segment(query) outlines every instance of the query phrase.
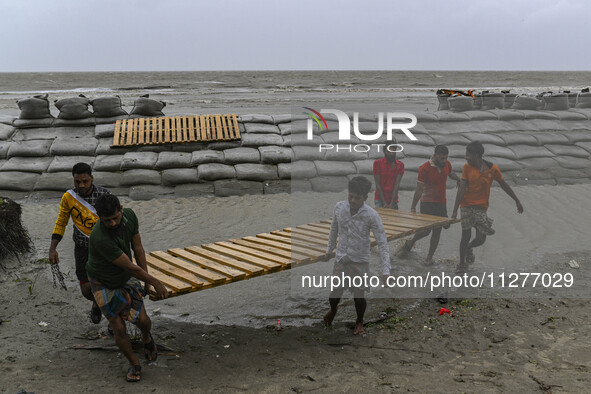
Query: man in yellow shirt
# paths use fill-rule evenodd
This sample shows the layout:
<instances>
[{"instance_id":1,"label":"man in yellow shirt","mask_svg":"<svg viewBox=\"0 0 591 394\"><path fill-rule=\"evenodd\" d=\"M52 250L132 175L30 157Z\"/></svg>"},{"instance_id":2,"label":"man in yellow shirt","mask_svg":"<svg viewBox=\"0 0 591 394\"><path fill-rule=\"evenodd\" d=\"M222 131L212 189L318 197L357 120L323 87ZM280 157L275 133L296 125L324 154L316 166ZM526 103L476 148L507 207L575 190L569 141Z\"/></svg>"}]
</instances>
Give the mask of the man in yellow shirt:
<instances>
[{"instance_id":1,"label":"man in yellow shirt","mask_svg":"<svg viewBox=\"0 0 591 394\"><path fill-rule=\"evenodd\" d=\"M100 195L111 194L109 190L93 184L92 168L87 163L77 163L72 170L75 188L67 190L62 197L60 204L60 209L53 232L49 252L49 259L52 264L59 264L59 255L56 248L63 237L67 225L71 216L73 223L73 238L75 246L74 253L77 277L82 295L88 300L93 302L90 314L91 321L97 325L101 319L101 312L94 299L87 276L85 267L88 259L88 245L90 233L98 218L94 205Z\"/></svg>"}]
</instances>

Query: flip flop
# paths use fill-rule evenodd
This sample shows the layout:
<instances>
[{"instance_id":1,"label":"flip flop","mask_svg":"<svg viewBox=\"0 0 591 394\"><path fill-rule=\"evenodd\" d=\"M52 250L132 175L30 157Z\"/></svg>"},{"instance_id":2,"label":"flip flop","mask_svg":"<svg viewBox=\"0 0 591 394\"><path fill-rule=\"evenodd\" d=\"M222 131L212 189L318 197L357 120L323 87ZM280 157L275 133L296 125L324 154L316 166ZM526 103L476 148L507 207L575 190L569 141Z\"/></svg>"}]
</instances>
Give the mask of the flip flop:
<instances>
[{"instance_id":1,"label":"flip flop","mask_svg":"<svg viewBox=\"0 0 591 394\"><path fill-rule=\"evenodd\" d=\"M141 365L130 365L130 366L127 372L126 379L127 382L139 382L141 378Z\"/></svg>"},{"instance_id":2,"label":"flip flop","mask_svg":"<svg viewBox=\"0 0 591 394\"><path fill-rule=\"evenodd\" d=\"M149 362L153 362L157 360L158 354L157 347L155 343L151 334L150 335L150 342L146 343L144 343L145 355L146 358Z\"/></svg>"}]
</instances>

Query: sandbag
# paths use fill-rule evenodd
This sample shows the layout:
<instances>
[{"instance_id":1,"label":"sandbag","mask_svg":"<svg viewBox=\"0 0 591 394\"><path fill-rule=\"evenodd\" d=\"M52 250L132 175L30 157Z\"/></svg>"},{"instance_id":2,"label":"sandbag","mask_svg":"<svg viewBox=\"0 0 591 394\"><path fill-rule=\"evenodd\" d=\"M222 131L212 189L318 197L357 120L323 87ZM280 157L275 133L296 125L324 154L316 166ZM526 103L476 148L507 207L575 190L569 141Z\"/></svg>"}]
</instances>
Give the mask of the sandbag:
<instances>
[{"instance_id":1,"label":"sandbag","mask_svg":"<svg viewBox=\"0 0 591 394\"><path fill-rule=\"evenodd\" d=\"M197 183L197 169L193 168L173 168L162 171L162 184L166 186L171 186L180 184Z\"/></svg>"},{"instance_id":2,"label":"sandbag","mask_svg":"<svg viewBox=\"0 0 591 394\"><path fill-rule=\"evenodd\" d=\"M185 168L191 166L192 157L192 153L180 152L160 152L158 155L158 159L155 166L156 169Z\"/></svg>"},{"instance_id":3,"label":"sandbag","mask_svg":"<svg viewBox=\"0 0 591 394\"><path fill-rule=\"evenodd\" d=\"M454 97L449 97L447 101L448 101L448 105L450 110L456 112L460 112L469 111L474 109L474 98L467 96L458 96Z\"/></svg>"},{"instance_id":4,"label":"sandbag","mask_svg":"<svg viewBox=\"0 0 591 394\"><path fill-rule=\"evenodd\" d=\"M213 181L221 179L236 178L236 172L233 166L224 164L214 163L207 163L198 166L198 181Z\"/></svg>"},{"instance_id":5,"label":"sandbag","mask_svg":"<svg viewBox=\"0 0 591 394\"><path fill-rule=\"evenodd\" d=\"M58 117L60 119L69 120L73 120L90 118L94 116L88 109L89 103L90 105L90 100L81 94L79 97L67 98L54 101L56 108L60 111Z\"/></svg>"},{"instance_id":6,"label":"sandbag","mask_svg":"<svg viewBox=\"0 0 591 394\"><path fill-rule=\"evenodd\" d=\"M238 148L228 149L224 151L224 163L228 164L249 163L258 163L260 160L260 153L258 149L243 147Z\"/></svg>"},{"instance_id":7,"label":"sandbag","mask_svg":"<svg viewBox=\"0 0 591 394\"><path fill-rule=\"evenodd\" d=\"M278 169L278 174L281 179L308 179L314 177L318 175L316 167L312 161L295 161L291 163L281 163L277 165Z\"/></svg>"},{"instance_id":8,"label":"sandbag","mask_svg":"<svg viewBox=\"0 0 591 394\"><path fill-rule=\"evenodd\" d=\"M244 164L238 164L235 166L236 174L236 178L240 180L246 180L263 181L270 180L279 179L277 168L277 166L268 164L259 164L248 163Z\"/></svg>"},{"instance_id":9,"label":"sandbag","mask_svg":"<svg viewBox=\"0 0 591 394\"><path fill-rule=\"evenodd\" d=\"M27 141L16 141L11 143L8 150L6 157L8 158L15 157L31 157L48 156L50 148L52 144L52 140L31 140Z\"/></svg>"},{"instance_id":10,"label":"sandbag","mask_svg":"<svg viewBox=\"0 0 591 394\"><path fill-rule=\"evenodd\" d=\"M0 190L10 190L23 191L27 192L32 190L37 182L40 176L39 174L27 172L21 172L16 170L6 172L4 171L0 172Z\"/></svg>"},{"instance_id":11,"label":"sandbag","mask_svg":"<svg viewBox=\"0 0 591 394\"><path fill-rule=\"evenodd\" d=\"M482 96L482 104L480 108L482 110L500 109L504 109L504 93L483 93Z\"/></svg>"},{"instance_id":12,"label":"sandbag","mask_svg":"<svg viewBox=\"0 0 591 394\"><path fill-rule=\"evenodd\" d=\"M56 155L71 156L79 155L82 156L94 156L98 145L98 140L94 138L70 138L66 139L56 139L53 143L50 150L51 155L58 156Z\"/></svg>"},{"instance_id":13,"label":"sandbag","mask_svg":"<svg viewBox=\"0 0 591 394\"><path fill-rule=\"evenodd\" d=\"M559 94L554 94L546 96L543 96L544 110L549 111L553 111L568 110L569 108L568 95L565 93L557 93Z\"/></svg>"},{"instance_id":14,"label":"sandbag","mask_svg":"<svg viewBox=\"0 0 591 394\"><path fill-rule=\"evenodd\" d=\"M263 146L258 148L260 155L261 162L265 164L270 164L287 163L292 161L294 154L291 148L276 146Z\"/></svg>"},{"instance_id":15,"label":"sandbag","mask_svg":"<svg viewBox=\"0 0 591 394\"><path fill-rule=\"evenodd\" d=\"M19 119L40 119L49 118L53 119L49 109L49 103L47 95L38 95L31 98L22 99L17 101L17 104L20 110Z\"/></svg>"},{"instance_id":16,"label":"sandbag","mask_svg":"<svg viewBox=\"0 0 591 394\"><path fill-rule=\"evenodd\" d=\"M104 172L113 171L121 171L121 163L123 159L124 155L98 155L95 159L93 170L98 171L106 171Z\"/></svg>"},{"instance_id":17,"label":"sandbag","mask_svg":"<svg viewBox=\"0 0 591 394\"><path fill-rule=\"evenodd\" d=\"M122 107L121 100L119 96L108 96L104 97L100 97L89 101L93 108L94 116L100 118L116 117L117 116L128 115L126 111Z\"/></svg>"},{"instance_id":18,"label":"sandbag","mask_svg":"<svg viewBox=\"0 0 591 394\"><path fill-rule=\"evenodd\" d=\"M513 93L505 93L504 96L504 108L511 108L515 101L517 96L517 94Z\"/></svg>"},{"instance_id":19,"label":"sandbag","mask_svg":"<svg viewBox=\"0 0 591 394\"><path fill-rule=\"evenodd\" d=\"M50 164L54 157L13 157L8 159L0 169L0 171L19 171L26 172L41 173L46 172Z\"/></svg>"},{"instance_id":20,"label":"sandbag","mask_svg":"<svg viewBox=\"0 0 591 394\"><path fill-rule=\"evenodd\" d=\"M242 146L249 147L255 147L269 145L282 145L283 141L282 137L278 134L257 134L259 133L249 134L241 134L242 142Z\"/></svg>"},{"instance_id":21,"label":"sandbag","mask_svg":"<svg viewBox=\"0 0 591 394\"><path fill-rule=\"evenodd\" d=\"M134 102L134 106L129 115L150 116L165 116L162 110L166 105L166 102L150 99L148 95L140 97Z\"/></svg>"},{"instance_id":22,"label":"sandbag","mask_svg":"<svg viewBox=\"0 0 591 394\"><path fill-rule=\"evenodd\" d=\"M70 172L70 182L73 186L73 182L71 172L75 164L80 163L80 162L89 164L92 168L95 160L95 156L55 156L52 161L48 168L47 173L64 172Z\"/></svg>"},{"instance_id":23,"label":"sandbag","mask_svg":"<svg viewBox=\"0 0 591 394\"><path fill-rule=\"evenodd\" d=\"M258 123L244 123L246 133L270 134L281 134L280 130L278 126L272 124Z\"/></svg>"},{"instance_id":24,"label":"sandbag","mask_svg":"<svg viewBox=\"0 0 591 394\"><path fill-rule=\"evenodd\" d=\"M146 169L130 169L132 170L125 171L120 182L120 186L150 185L161 185L161 175L158 171Z\"/></svg>"},{"instance_id":25,"label":"sandbag","mask_svg":"<svg viewBox=\"0 0 591 394\"><path fill-rule=\"evenodd\" d=\"M287 180L276 180L272 181L267 181L263 183L263 193L266 194L290 193L292 188L291 187L291 181Z\"/></svg>"},{"instance_id":26,"label":"sandbag","mask_svg":"<svg viewBox=\"0 0 591 394\"><path fill-rule=\"evenodd\" d=\"M449 106L448 99L450 96L449 94L439 94L438 96L437 94L438 102L438 107L437 111L449 110Z\"/></svg>"},{"instance_id":27,"label":"sandbag","mask_svg":"<svg viewBox=\"0 0 591 394\"><path fill-rule=\"evenodd\" d=\"M312 186L312 189L317 192L339 192L348 189L349 178L345 176L319 176L321 177L316 177L309 180Z\"/></svg>"},{"instance_id":28,"label":"sandbag","mask_svg":"<svg viewBox=\"0 0 591 394\"><path fill-rule=\"evenodd\" d=\"M47 173L42 173L34 187L34 190L45 190L64 191L73 187L73 178L71 172L71 166L70 171L66 171Z\"/></svg>"},{"instance_id":29,"label":"sandbag","mask_svg":"<svg viewBox=\"0 0 591 394\"><path fill-rule=\"evenodd\" d=\"M517 96L514 101L513 105L509 108L520 110L536 110L540 109L544 106L543 102L534 97L524 96Z\"/></svg>"},{"instance_id":30,"label":"sandbag","mask_svg":"<svg viewBox=\"0 0 591 394\"><path fill-rule=\"evenodd\" d=\"M192 153L191 166L195 166L207 163L223 163L224 159L224 155L223 151L213 150L202 150L200 151L195 151Z\"/></svg>"},{"instance_id":31,"label":"sandbag","mask_svg":"<svg viewBox=\"0 0 591 394\"><path fill-rule=\"evenodd\" d=\"M591 108L591 93L587 92L585 93L579 93L577 97L576 104L576 108Z\"/></svg>"},{"instance_id":32,"label":"sandbag","mask_svg":"<svg viewBox=\"0 0 591 394\"><path fill-rule=\"evenodd\" d=\"M127 152L124 156L121 163L121 170L140 169L145 169L150 170L155 168L156 163L158 159L158 153L152 152Z\"/></svg>"},{"instance_id":33,"label":"sandbag","mask_svg":"<svg viewBox=\"0 0 591 394\"><path fill-rule=\"evenodd\" d=\"M326 161L315 161L314 163L316 167L319 176L336 176L343 175L356 174L357 170L354 164L350 162Z\"/></svg>"}]
</instances>

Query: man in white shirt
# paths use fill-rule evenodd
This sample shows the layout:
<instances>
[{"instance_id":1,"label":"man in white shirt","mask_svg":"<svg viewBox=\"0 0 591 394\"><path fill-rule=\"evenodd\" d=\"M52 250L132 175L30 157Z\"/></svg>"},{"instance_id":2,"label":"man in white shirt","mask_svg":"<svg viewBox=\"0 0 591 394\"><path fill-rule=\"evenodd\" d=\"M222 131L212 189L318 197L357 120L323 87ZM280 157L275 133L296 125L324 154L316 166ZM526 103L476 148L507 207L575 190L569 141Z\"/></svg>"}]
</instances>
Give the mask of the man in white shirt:
<instances>
[{"instance_id":1,"label":"man in white shirt","mask_svg":"<svg viewBox=\"0 0 591 394\"><path fill-rule=\"evenodd\" d=\"M345 289L347 289L353 293L357 317L354 335L361 335L365 333L363 326L363 319L367 303L364 296L369 275L370 239L370 230L372 231L378 244L381 258L381 271L383 282L390 273L390 257L386 236L381 219L377 212L365 203L372 185L370 181L363 177L358 176L350 180L348 188L348 200L341 201L336 204L326 254L329 255L336 248L335 264L332 275L342 278L349 277L348 281L332 291L329 298L330 310L324 317L325 325L330 326L337 312L339 302ZM357 286L352 283L361 281L361 286ZM365 278L362 281L354 278Z\"/></svg>"}]
</instances>

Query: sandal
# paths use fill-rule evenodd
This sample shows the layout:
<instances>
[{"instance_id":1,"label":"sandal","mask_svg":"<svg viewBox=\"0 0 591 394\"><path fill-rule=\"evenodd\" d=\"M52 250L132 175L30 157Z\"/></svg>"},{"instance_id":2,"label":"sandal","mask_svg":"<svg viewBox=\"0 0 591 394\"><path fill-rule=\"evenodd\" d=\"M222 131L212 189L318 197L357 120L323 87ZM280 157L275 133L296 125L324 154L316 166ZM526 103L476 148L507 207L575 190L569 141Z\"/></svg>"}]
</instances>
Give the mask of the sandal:
<instances>
[{"instance_id":1,"label":"sandal","mask_svg":"<svg viewBox=\"0 0 591 394\"><path fill-rule=\"evenodd\" d=\"M146 359L150 362L152 362L156 361L158 354L157 348L155 343L151 334L150 335L150 342L146 343L144 343L145 355Z\"/></svg>"},{"instance_id":2,"label":"sandal","mask_svg":"<svg viewBox=\"0 0 591 394\"><path fill-rule=\"evenodd\" d=\"M90 318L92 323L97 324L99 324L101 320L102 316L101 309L97 306L93 306L91 309L90 314Z\"/></svg>"},{"instance_id":3,"label":"sandal","mask_svg":"<svg viewBox=\"0 0 591 394\"><path fill-rule=\"evenodd\" d=\"M141 365L130 365L130 366L127 372L126 379L127 382L139 382L141 378Z\"/></svg>"}]
</instances>

